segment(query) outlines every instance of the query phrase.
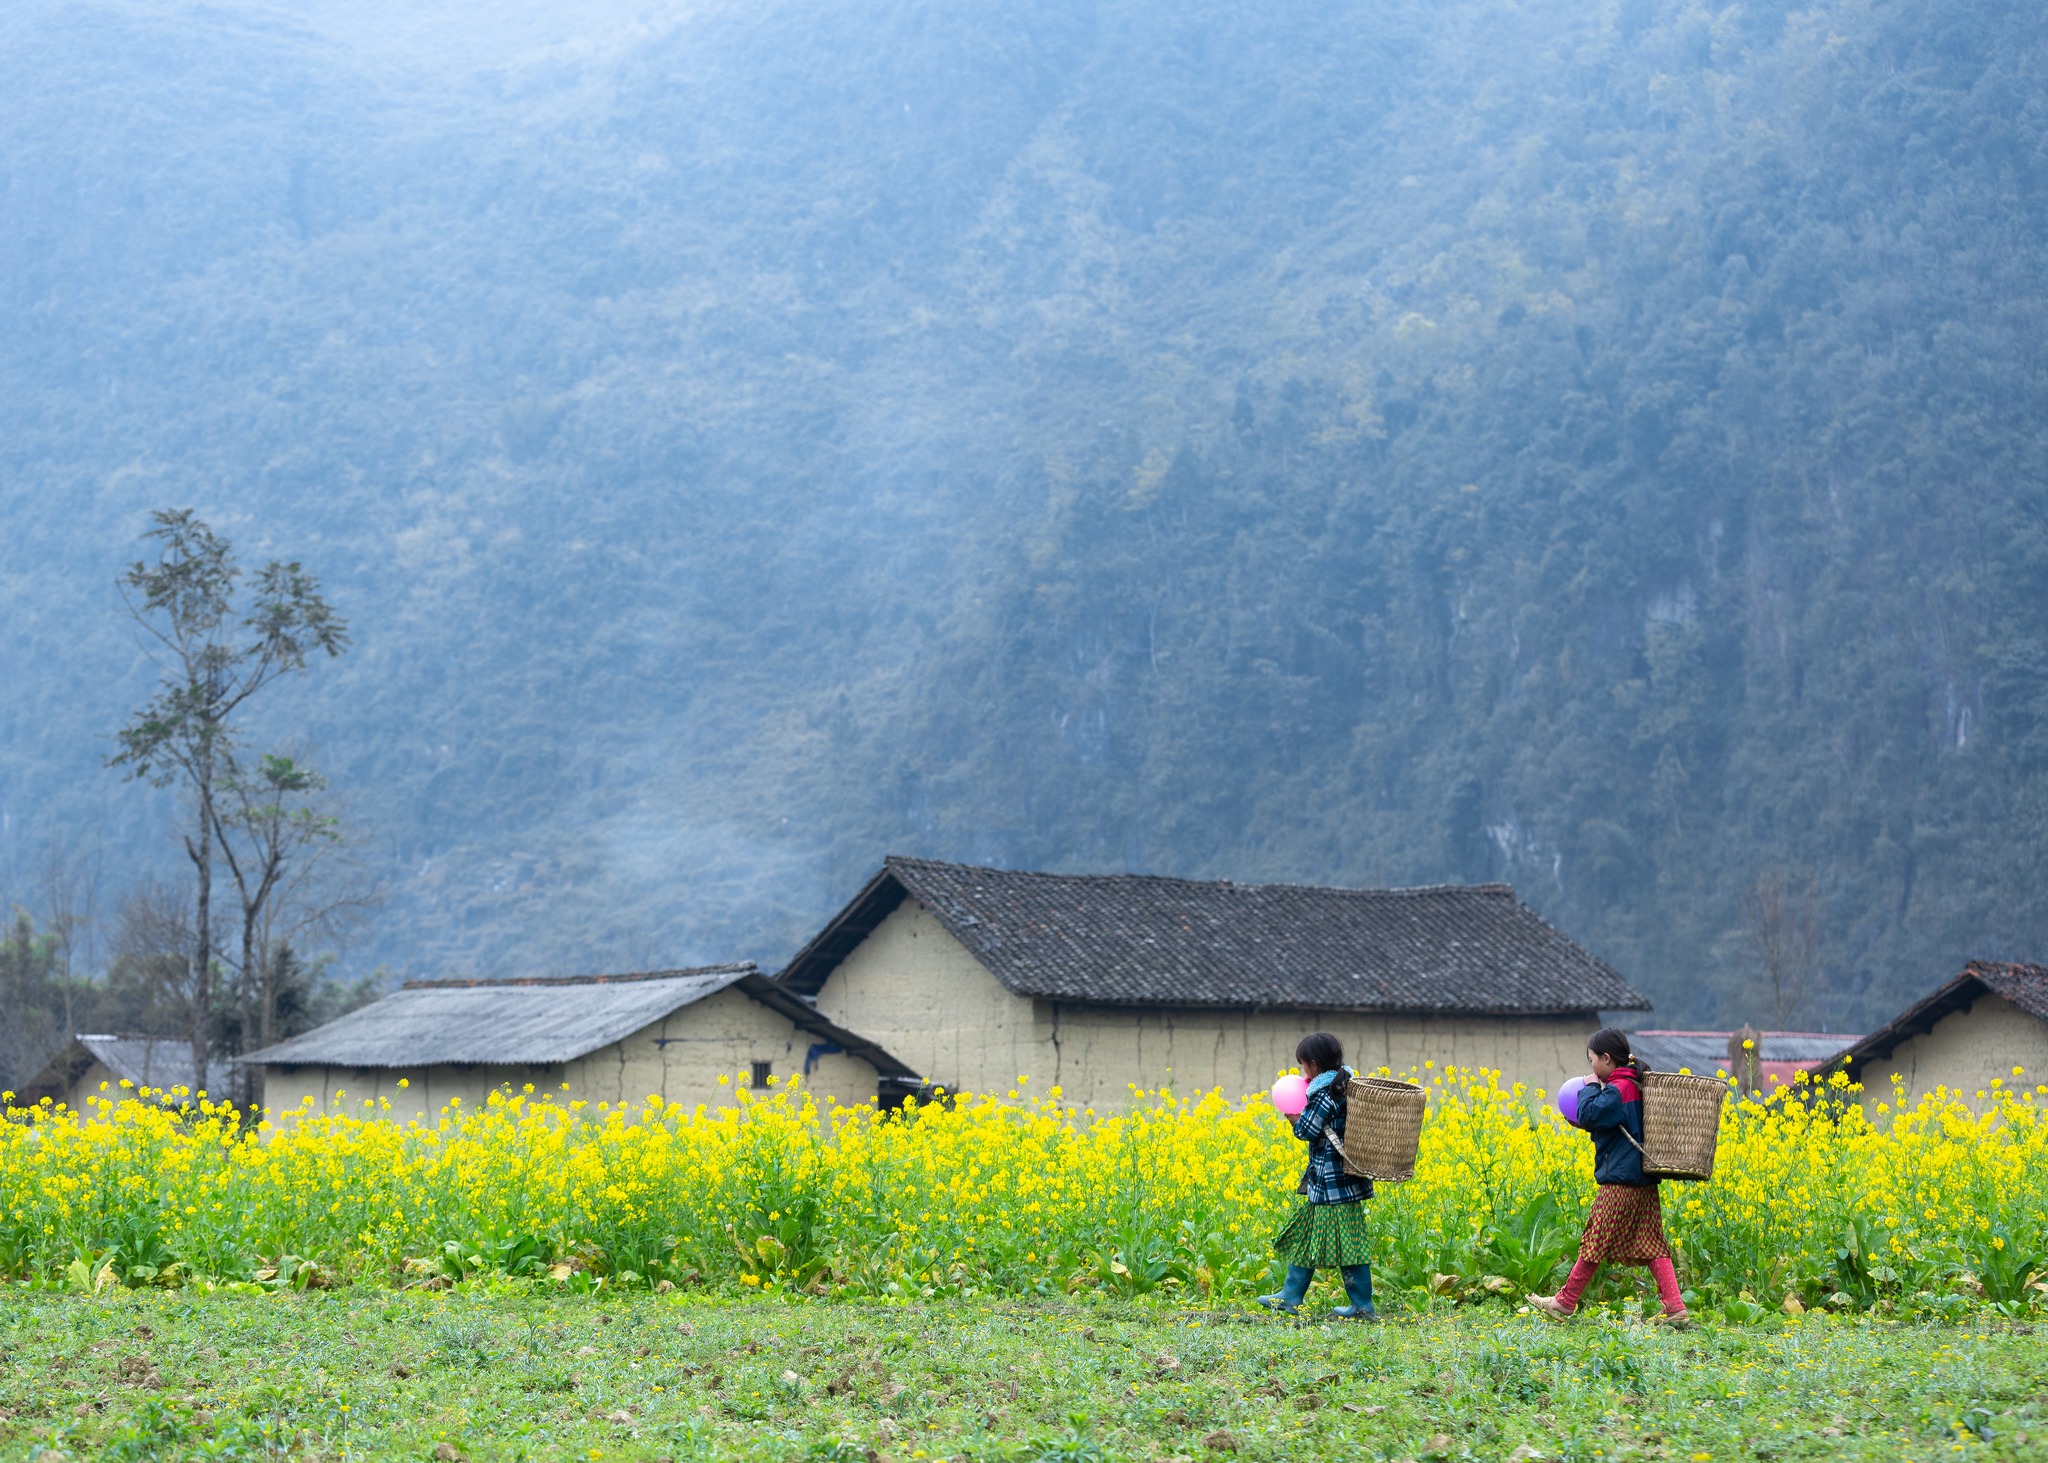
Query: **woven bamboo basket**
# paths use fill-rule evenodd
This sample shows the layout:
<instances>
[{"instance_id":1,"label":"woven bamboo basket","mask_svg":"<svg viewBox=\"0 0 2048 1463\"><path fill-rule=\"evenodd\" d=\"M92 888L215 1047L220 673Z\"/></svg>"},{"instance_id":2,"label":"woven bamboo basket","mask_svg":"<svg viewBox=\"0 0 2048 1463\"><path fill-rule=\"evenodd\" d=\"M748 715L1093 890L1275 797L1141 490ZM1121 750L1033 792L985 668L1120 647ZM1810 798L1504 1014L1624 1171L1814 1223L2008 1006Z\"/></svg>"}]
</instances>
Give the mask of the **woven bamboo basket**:
<instances>
[{"instance_id":1,"label":"woven bamboo basket","mask_svg":"<svg viewBox=\"0 0 2048 1463\"><path fill-rule=\"evenodd\" d=\"M1354 1076L1348 1084L1344 1163L1347 1172L1389 1184L1413 1178L1427 1098L1425 1090L1416 1084L1376 1077Z\"/></svg>"},{"instance_id":2,"label":"woven bamboo basket","mask_svg":"<svg viewBox=\"0 0 2048 1463\"><path fill-rule=\"evenodd\" d=\"M1703 1182L1712 1178L1721 1108L1728 1092L1725 1082L1714 1078L1653 1071L1642 1074L1644 1140L1643 1145L1645 1177Z\"/></svg>"}]
</instances>

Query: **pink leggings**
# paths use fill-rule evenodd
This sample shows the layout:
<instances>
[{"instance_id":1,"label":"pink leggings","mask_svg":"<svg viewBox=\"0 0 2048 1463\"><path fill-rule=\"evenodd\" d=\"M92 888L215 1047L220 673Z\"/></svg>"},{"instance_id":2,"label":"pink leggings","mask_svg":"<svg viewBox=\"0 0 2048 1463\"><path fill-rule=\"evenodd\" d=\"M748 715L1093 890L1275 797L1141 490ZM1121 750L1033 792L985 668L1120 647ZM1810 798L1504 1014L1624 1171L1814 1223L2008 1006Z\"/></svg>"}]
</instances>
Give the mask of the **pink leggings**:
<instances>
[{"instance_id":1,"label":"pink leggings","mask_svg":"<svg viewBox=\"0 0 2048 1463\"><path fill-rule=\"evenodd\" d=\"M1668 1257L1649 1261L1649 1267L1655 1280L1661 1304L1666 1314L1676 1314L1685 1310L1673 1263ZM1598 1272L1599 1264L1581 1259L1576 1261L1564 1285L1557 1293L1556 1300L1568 1311L1575 1310L1586 1287Z\"/></svg>"}]
</instances>

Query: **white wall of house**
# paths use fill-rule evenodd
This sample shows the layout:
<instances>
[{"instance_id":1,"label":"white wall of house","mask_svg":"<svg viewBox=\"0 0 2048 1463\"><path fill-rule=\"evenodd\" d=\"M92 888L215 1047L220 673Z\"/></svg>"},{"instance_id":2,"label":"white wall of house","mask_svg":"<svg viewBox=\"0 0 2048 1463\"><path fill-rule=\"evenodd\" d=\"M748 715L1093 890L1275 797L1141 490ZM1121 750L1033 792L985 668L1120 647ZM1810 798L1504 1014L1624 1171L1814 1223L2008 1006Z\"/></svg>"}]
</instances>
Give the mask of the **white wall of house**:
<instances>
[{"instance_id":1,"label":"white wall of house","mask_svg":"<svg viewBox=\"0 0 2048 1463\"><path fill-rule=\"evenodd\" d=\"M1974 1105L1977 1091L1988 1091L1994 1078L2013 1086L2012 1067L2023 1067L2028 1085L2048 1080L2048 1023L2027 1013L2003 997L1987 992L1966 1010L1954 1011L1937 1022L1931 1031L1904 1041L1889 1057L1866 1060L1860 1073L1865 1110L1873 1115L1877 1104L1891 1101L1891 1076L1901 1076L1910 1100L1943 1086L1960 1093Z\"/></svg>"},{"instance_id":2,"label":"white wall of house","mask_svg":"<svg viewBox=\"0 0 2048 1463\"><path fill-rule=\"evenodd\" d=\"M120 1076L103 1062L95 1058L75 1080L60 1094L55 1094L55 1100L63 1102L67 1108L89 1120L96 1118L100 1111L96 1104L98 1099L106 1099L117 1103L125 1098L134 1098L137 1092L135 1088L122 1089Z\"/></svg>"},{"instance_id":3,"label":"white wall of house","mask_svg":"<svg viewBox=\"0 0 2048 1463\"><path fill-rule=\"evenodd\" d=\"M71 1111L87 1117L98 1117L98 1097L119 1102L123 1096L133 1096L142 1085L155 1091L172 1085L172 1081L159 1070L154 1078L146 1078L134 1088L122 1088L120 1074L89 1051L79 1052L84 1043L72 1043L72 1048L51 1060L51 1066L72 1061L84 1054L84 1070L60 1088L36 1088L39 1098L45 1094L54 1102L61 1102ZM224 1072L216 1067L212 1085L219 1089L228 1082Z\"/></svg>"},{"instance_id":4,"label":"white wall of house","mask_svg":"<svg viewBox=\"0 0 2048 1463\"><path fill-rule=\"evenodd\" d=\"M563 1100L638 1104L651 1094L684 1107L737 1106L736 1088L749 1080L753 1062L767 1061L779 1083L799 1074L822 1106L873 1103L877 1089L876 1073L865 1061L840 1053L820 1054L804 1072L817 1036L735 989L724 990L686 1007L624 1039L568 1063L550 1067L518 1067L434 1065L401 1069L352 1069L316 1066L270 1067L265 1070L265 1107L275 1116L309 1105L313 1112L431 1119L454 1099L467 1108L482 1107L492 1090L518 1092L526 1083Z\"/></svg>"},{"instance_id":5,"label":"white wall of house","mask_svg":"<svg viewBox=\"0 0 2048 1463\"><path fill-rule=\"evenodd\" d=\"M268 1066L264 1069L262 1105L272 1118L305 1112L405 1119L432 1118L453 1101L471 1110L483 1106L491 1090L515 1090L530 1081L538 1091L557 1090L562 1079L560 1068L463 1064L389 1069L314 1065Z\"/></svg>"},{"instance_id":6,"label":"white wall of house","mask_svg":"<svg viewBox=\"0 0 2048 1463\"><path fill-rule=\"evenodd\" d=\"M92 1118L98 1112L94 1104L96 1099L104 1098L117 1102L125 1095L132 1096L134 1092L120 1088L120 1078L102 1062L95 1059L71 1085L62 1099L71 1110Z\"/></svg>"},{"instance_id":7,"label":"white wall of house","mask_svg":"<svg viewBox=\"0 0 2048 1463\"><path fill-rule=\"evenodd\" d=\"M1031 1002L1008 991L916 901L906 898L829 976L817 996L818 1014L877 1043L926 1079L967 1090L1002 1093L1012 1087L1020 1074L1029 1074L1043 1086L1057 1080Z\"/></svg>"},{"instance_id":8,"label":"white wall of house","mask_svg":"<svg viewBox=\"0 0 2048 1463\"><path fill-rule=\"evenodd\" d=\"M1264 1089L1292 1063L1295 1044L1307 1030L1329 1029L1343 1040L1349 1061L1364 1068L1418 1069L1425 1063L1501 1069L1504 1080L1549 1088L1586 1069L1584 1040L1599 1023L1594 1018L1440 1017L1327 1012L1136 1008L1033 1000L1010 992L916 900L906 899L829 975L817 998L820 1015L877 1042L930 1080L966 1091L1003 1093L1028 1076L1032 1092L1059 1085L1070 1103L1102 1107L1127 1103L1132 1083L1148 1089L1168 1084L1185 1096L1221 1087L1230 1097Z\"/></svg>"},{"instance_id":9,"label":"white wall of house","mask_svg":"<svg viewBox=\"0 0 2048 1463\"><path fill-rule=\"evenodd\" d=\"M1293 1052L1303 1033L1320 1028L1342 1040L1348 1063L1367 1072L1384 1065L1398 1075L1433 1061L1439 1072L1449 1066L1500 1069L1503 1081L1550 1089L1587 1066L1584 1043L1598 1021L1577 1019L1378 1016L1339 1011L1247 1012L1192 1008L1139 1010L1040 1002L1040 1025L1054 1049L1054 1079L1072 1095L1093 1105L1127 1100L1129 1082L1150 1088L1169 1083L1184 1096L1220 1087L1229 1096L1265 1090L1280 1073L1295 1065Z\"/></svg>"}]
</instances>

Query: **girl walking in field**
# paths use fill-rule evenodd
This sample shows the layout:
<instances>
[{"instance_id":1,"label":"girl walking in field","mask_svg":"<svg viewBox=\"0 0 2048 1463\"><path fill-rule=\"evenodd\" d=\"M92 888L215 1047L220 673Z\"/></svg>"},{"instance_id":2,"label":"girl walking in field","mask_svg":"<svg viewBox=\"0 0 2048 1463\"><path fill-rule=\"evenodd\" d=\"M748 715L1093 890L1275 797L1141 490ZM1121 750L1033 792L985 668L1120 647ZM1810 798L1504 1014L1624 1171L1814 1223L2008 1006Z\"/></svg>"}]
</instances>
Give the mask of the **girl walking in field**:
<instances>
[{"instance_id":1,"label":"girl walking in field","mask_svg":"<svg viewBox=\"0 0 2048 1463\"><path fill-rule=\"evenodd\" d=\"M1329 1032L1313 1032L1299 1042L1295 1056L1308 1085L1307 1105L1293 1120L1294 1135L1308 1145L1308 1165L1298 1191L1305 1197L1274 1239L1276 1253L1290 1264L1280 1292L1258 1297L1259 1305L1292 1315L1300 1306L1317 1268L1336 1267L1340 1272L1348 1302L1332 1312L1340 1318L1370 1319L1375 1317L1369 1263L1372 1248L1364 1208L1373 1191L1370 1179L1345 1173L1342 1157L1351 1070L1344 1066L1341 1041Z\"/></svg>"},{"instance_id":2,"label":"girl walking in field","mask_svg":"<svg viewBox=\"0 0 2048 1463\"><path fill-rule=\"evenodd\" d=\"M1588 1040L1591 1075L1578 1100L1577 1123L1591 1133L1595 1146L1597 1195L1583 1230L1578 1256L1564 1286L1553 1296L1528 1296L1531 1307L1561 1317L1573 1314L1587 1285L1604 1262L1648 1265L1655 1280L1663 1311L1657 1322L1682 1326L1688 1319L1662 1223L1657 1180L1644 1174L1641 1074L1646 1068L1632 1056L1627 1034L1615 1028L1602 1028Z\"/></svg>"}]
</instances>

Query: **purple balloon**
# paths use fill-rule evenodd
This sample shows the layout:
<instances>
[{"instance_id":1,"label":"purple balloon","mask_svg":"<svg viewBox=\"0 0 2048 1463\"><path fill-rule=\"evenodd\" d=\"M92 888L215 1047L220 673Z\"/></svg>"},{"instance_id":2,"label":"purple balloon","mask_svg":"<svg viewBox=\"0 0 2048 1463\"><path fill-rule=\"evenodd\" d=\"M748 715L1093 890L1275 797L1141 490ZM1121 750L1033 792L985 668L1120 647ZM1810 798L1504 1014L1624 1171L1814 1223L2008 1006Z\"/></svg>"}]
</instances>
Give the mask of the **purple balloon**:
<instances>
[{"instance_id":1,"label":"purple balloon","mask_svg":"<svg viewBox=\"0 0 2048 1463\"><path fill-rule=\"evenodd\" d=\"M1579 1092L1589 1083L1586 1077L1573 1077L1562 1084L1556 1093L1555 1108L1568 1123L1578 1125Z\"/></svg>"}]
</instances>

